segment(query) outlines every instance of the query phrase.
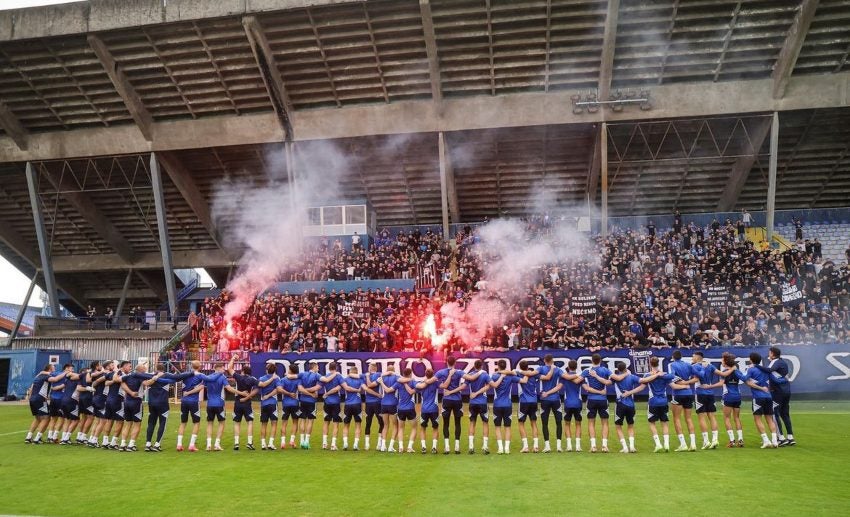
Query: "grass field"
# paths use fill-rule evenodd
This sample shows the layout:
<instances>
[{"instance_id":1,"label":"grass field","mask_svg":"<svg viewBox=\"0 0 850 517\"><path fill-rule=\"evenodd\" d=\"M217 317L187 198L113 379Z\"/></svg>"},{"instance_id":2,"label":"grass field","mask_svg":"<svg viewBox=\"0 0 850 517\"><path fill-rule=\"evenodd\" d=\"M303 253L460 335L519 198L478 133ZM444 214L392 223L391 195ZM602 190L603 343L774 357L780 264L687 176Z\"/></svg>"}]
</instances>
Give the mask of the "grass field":
<instances>
[{"instance_id":1,"label":"grass field","mask_svg":"<svg viewBox=\"0 0 850 517\"><path fill-rule=\"evenodd\" d=\"M26 405L0 405L0 514L57 516L146 514L151 515L245 515L279 513L298 515L406 515L461 514L556 515L569 513L634 515L648 512L672 515L727 515L745 513L772 515L843 515L850 507L850 486L847 465L850 458L850 402L795 402L792 408L798 447L762 451L750 416L744 420L747 448L652 455L652 441L642 414L636 426L639 454L562 453L521 455L515 424L511 456L466 455L466 437L462 439L464 455L391 455L374 452L328 452L316 448L321 441L319 421L314 429L313 450L232 451L231 423L225 432L224 452L177 453L174 448L177 425L173 410L162 453L128 453L51 445L32 446L23 444L24 432L31 420ZM254 437L259 443L259 424ZM721 440L726 437L721 423Z\"/></svg>"}]
</instances>

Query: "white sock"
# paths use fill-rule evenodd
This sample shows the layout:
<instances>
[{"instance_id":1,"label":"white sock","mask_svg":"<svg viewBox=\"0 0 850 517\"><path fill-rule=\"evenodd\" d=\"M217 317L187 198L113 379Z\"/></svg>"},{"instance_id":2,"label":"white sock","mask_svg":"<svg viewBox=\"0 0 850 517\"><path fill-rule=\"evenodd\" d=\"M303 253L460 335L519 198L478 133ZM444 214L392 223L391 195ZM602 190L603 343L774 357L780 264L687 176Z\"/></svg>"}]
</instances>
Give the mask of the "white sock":
<instances>
[{"instance_id":1,"label":"white sock","mask_svg":"<svg viewBox=\"0 0 850 517\"><path fill-rule=\"evenodd\" d=\"M294 433L290 435L290 443L293 444L294 444L295 440L295 435ZM250 436L249 438L249 444L250 442Z\"/></svg>"},{"instance_id":2,"label":"white sock","mask_svg":"<svg viewBox=\"0 0 850 517\"><path fill-rule=\"evenodd\" d=\"M366 435L368 436L365 436L364 441L365 449L368 450L369 450L370 446L370 436Z\"/></svg>"},{"instance_id":3,"label":"white sock","mask_svg":"<svg viewBox=\"0 0 850 517\"><path fill-rule=\"evenodd\" d=\"M659 436L656 434L654 435L653 436L653 440L655 444L655 446L659 448L662 446L661 443Z\"/></svg>"},{"instance_id":4,"label":"white sock","mask_svg":"<svg viewBox=\"0 0 850 517\"><path fill-rule=\"evenodd\" d=\"M619 440L623 449L627 449L628 448L626 439L624 438Z\"/></svg>"},{"instance_id":5,"label":"white sock","mask_svg":"<svg viewBox=\"0 0 850 517\"><path fill-rule=\"evenodd\" d=\"M392 449L394 449L395 439L390 439L389 447L390 451Z\"/></svg>"},{"instance_id":6,"label":"white sock","mask_svg":"<svg viewBox=\"0 0 850 517\"><path fill-rule=\"evenodd\" d=\"M771 441L773 444L777 444L777 433L771 433Z\"/></svg>"},{"instance_id":7,"label":"white sock","mask_svg":"<svg viewBox=\"0 0 850 517\"><path fill-rule=\"evenodd\" d=\"M135 445L135 440L130 440L128 444L128 447L134 447Z\"/></svg>"},{"instance_id":8,"label":"white sock","mask_svg":"<svg viewBox=\"0 0 850 517\"><path fill-rule=\"evenodd\" d=\"M42 437L42 432L37 432L34 439L35 441L39 441Z\"/></svg>"},{"instance_id":9,"label":"white sock","mask_svg":"<svg viewBox=\"0 0 850 517\"><path fill-rule=\"evenodd\" d=\"M591 438L590 440L591 448L595 448L596 446L596 438Z\"/></svg>"},{"instance_id":10,"label":"white sock","mask_svg":"<svg viewBox=\"0 0 850 517\"><path fill-rule=\"evenodd\" d=\"M708 442L708 432L703 432L702 434L703 442L706 443Z\"/></svg>"},{"instance_id":11,"label":"white sock","mask_svg":"<svg viewBox=\"0 0 850 517\"><path fill-rule=\"evenodd\" d=\"M28 431L26 435L26 440L31 440L32 438L32 432L30 432Z\"/></svg>"},{"instance_id":12,"label":"white sock","mask_svg":"<svg viewBox=\"0 0 850 517\"><path fill-rule=\"evenodd\" d=\"M408 447L406 447L410 450L413 449L413 444L414 442L412 438L408 440Z\"/></svg>"},{"instance_id":13,"label":"white sock","mask_svg":"<svg viewBox=\"0 0 850 517\"><path fill-rule=\"evenodd\" d=\"M151 443L150 441L146 441L145 446L146 448L151 447Z\"/></svg>"},{"instance_id":14,"label":"white sock","mask_svg":"<svg viewBox=\"0 0 850 517\"><path fill-rule=\"evenodd\" d=\"M196 444L197 436L196 434L192 434L190 437L190 440L189 447L194 447Z\"/></svg>"},{"instance_id":15,"label":"white sock","mask_svg":"<svg viewBox=\"0 0 850 517\"><path fill-rule=\"evenodd\" d=\"M712 442L717 442L718 440L718 430L713 430L712 433Z\"/></svg>"},{"instance_id":16,"label":"white sock","mask_svg":"<svg viewBox=\"0 0 850 517\"><path fill-rule=\"evenodd\" d=\"M685 437L683 434L679 434L678 437L680 444L681 447L686 447L687 443L686 445Z\"/></svg>"},{"instance_id":17,"label":"white sock","mask_svg":"<svg viewBox=\"0 0 850 517\"><path fill-rule=\"evenodd\" d=\"M214 442L214 444L216 447L220 447L220 439L218 438L216 438Z\"/></svg>"},{"instance_id":18,"label":"white sock","mask_svg":"<svg viewBox=\"0 0 850 517\"><path fill-rule=\"evenodd\" d=\"M504 452L503 440L497 440L497 445L499 453L500 452Z\"/></svg>"},{"instance_id":19,"label":"white sock","mask_svg":"<svg viewBox=\"0 0 850 517\"><path fill-rule=\"evenodd\" d=\"M576 438L576 450L577 450L581 449L581 438Z\"/></svg>"},{"instance_id":20,"label":"white sock","mask_svg":"<svg viewBox=\"0 0 850 517\"><path fill-rule=\"evenodd\" d=\"M125 439L122 438L120 443L120 447L126 447L126 443Z\"/></svg>"},{"instance_id":21,"label":"white sock","mask_svg":"<svg viewBox=\"0 0 850 517\"><path fill-rule=\"evenodd\" d=\"M743 431L742 429L738 429L737 432L738 440L743 441Z\"/></svg>"},{"instance_id":22,"label":"white sock","mask_svg":"<svg viewBox=\"0 0 850 517\"><path fill-rule=\"evenodd\" d=\"M768 437L766 433L762 433L761 436L763 443L770 443Z\"/></svg>"},{"instance_id":23,"label":"white sock","mask_svg":"<svg viewBox=\"0 0 850 517\"><path fill-rule=\"evenodd\" d=\"M487 449L488 447L488 437L484 436L486 437L483 437L483 449Z\"/></svg>"},{"instance_id":24,"label":"white sock","mask_svg":"<svg viewBox=\"0 0 850 517\"><path fill-rule=\"evenodd\" d=\"M353 444L354 449L355 448L359 448L359 437L355 437Z\"/></svg>"},{"instance_id":25,"label":"white sock","mask_svg":"<svg viewBox=\"0 0 850 517\"><path fill-rule=\"evenodd\" d=\"M455 441L455 451L460 450L460 441L461 440L457 439Z\"/></svg>"},{"instance_id":26,"label":"white sock","mask_svg":"<svg viewBox=\"0 0 850 517\"><path fill-rule=\"evenodd\" d=\"M206 440L206 444L209 449L212 445L212 439L209 437L207 437Z\"/></svg>"},{"instance_id":27,"label":"white sock","mask_svg":"<svg viewBox=\"0 0 850 517\"><path fill-rule=\"evenodd\" d=\"M695 448L696 446L696 437L693 433L689 435L690 439L690 444L691 448Z\"/></svg>"},{"instance_id":28,"label":"white sock","mask_svg":"<svg viewBox=\"0 0 850 517\"><path fill-rule=\"evenodd\" d=\"M347 436L343 436L343 448L347 448L348 446L348 438Z\"/></svg>"},{"instance_id":29,"label":"white sock","mask_svg":"<svg viewBox=\"0 0 850 517\"><path fill-rule=\"evenodd\" d=\"M450 443L448 438L445 438L444 441L444 450L449 450L450 447Z\"/></svg>"},{"instance_id":30,"label":"white sock","mask_svg":"<svg viewBox=\"0 0 850 517\"><path fill-rule=\"evenodd\" d=\"M538 449L539 447L539 438L535 437L534 439L533 437L533 449Z\"/></svg>"},{"instance_id":31,"label":"white sock","mask_svg":"<svg viewBox=\"0 0 850 517\"><path fill-rule=\"evenodd\" d=\"M104 446L108 444L109 444L109 440L108 436L104 436L102 440L102 445ZM182 442L182 436L178 436L179 441Z\"/></svg>"},{"instance_id":32,"label":"white sock","mask_svg":"<svg viewBox=\"0 0 850 517\"><path fill-rule=\"evenodd\" d=\"M112 446L117 446L118 444L118 438L117 436L113 436L113 437L110 443L111 443Z\"/></svg>"},{"instance_id":33,"label":"white sock","mask_svg":"<svg viewBox=\"0 0 850 517\"><path fill-rule=\"evenodd\" d=\"M154 446L156 447L160 447L161 443L160 445L160 442L155 442Z\"/></svg>"},{"instance_id":34,"label":"white sock","mask_svg":"<svg viewBox=\"0 0 850 517\"><path fill-rule=\"evenodd\" d=\"M432 439L432 449L436 449L437 447L437 439Z\"/></svg>"},{"instance_id":35,"label":"white sock","mask_svg":"<svg viewBox=\"0 0 850 517\"><path fill-rule=\"evenodd\" d=\"M571 438L567 438L566 441L566 450L569 451L573 451L572 440ZM578 448L578 442L576 442Z\"/></svg>"},{"instance_id":36,"label":"white sock","mask_svg":"<svg viewBox=\"0 0 850 517\"><path fill-rule=\"evenodd\" d=\"M727 430L727 433L730 441L734 441L735 439L734 431L732 430Z\"/></svg>"},{"instance_id":37,"label":"white sock","mask_svg":"<svg viewBox=\"0 0 850 517\"><path fill-rule=\"evenodd\" d=\"M265 438L261 438L261 446L262 448L266 448L266 440Z\"/></svg>"},{"instance_id":38,"label":"white sock","mask_svg":"<svg viewBox=\"0 0 850 517\"><path fill-rule=\"evenodd\" d=\"M562 441L561 439L557 439L556 442L556 449L560 450L561 448L562 450Z\"/></svg>"},{"instance_id":39,"label":"white sock","mask_svg":"<svg viewBox=\"0 0 850 517\"><path fill-rule=\"evenodd\" d=\"M234 437L234 445L237 446L239 445L240 436L236 435Z\"/></svg>"},{"instance_id":40,"label":"white sock","mask_svg":"<svg viewBox=\"0 0 850 517\"><path fill-rule=\"evenodd\" d=\"M522 446L524 449L528 448L528 442L527 438L522 438Z\"/></svg>"},{"instance_id":41,"label":"white sock","mask_svg":"<svg viewBox=\"0 0 850 517\"><path fill-rule=\"evenodd\" d=\"M669 436L670 435L666 434L664 435L663 436L664 448L667 449L669 449Z\"/></svg>"},{"instance_id":42,"label":"white sock","mask_svg":"<svg viewBox=\"0 0 850 517\"><path fill-rule=\"evenodd\" d=\"M778 439L779 440L783 440L785 439L784 435L780 434L777 435Z\"/></svg>"},{"instance_id":43,"label":"white sock","mask_svg":"<svg viewBox=\"0 0 850 517\"><path fill-rule=\"evenodd\" d=\"M794 440L793 435L789 433L789 434L786 435L786 438L789 440Z\"/></svg>"},{"instance_id":44,"label":"white sock","mask_svg":"<svg viewBox=\"0 0 850 517\"><path fill-rule=\"evenodd\" d=\"M468 449L472 450L473 448L474 450L474 436L470 435L469 437L468 435Z\"/></svg>"},{"instance_id":45,"label":"white sock","mask_svg":"<svg viewBox=\"0 0 850 517\"><path fill-rule=\"evenodd\" d=\"M328 438L327 435L322 435L322 444L323 446L327 446L328 442Z\"/></svg>"},{"instance_id":46,"label":"white sock","mask_svg":"<svg viewBox=\"0 0 850 517\"><path fill-rule=\"evenodd\" d=\"M337 439L336 437L332 437L331 443L332 447L336 447L337 443Z\"/></svg>"},{"instance_id":47,"label":"white sock","mask_svg":"<svg viewBox=\"0 0 850 517\"><path fill-rule=\"evenodd\" d=\"M601 439L602 445L603 448L607 448L608 444L608 439L606 438Z\"/></svg>"},{"instance_id":48,"label":"white sock","mask_svg":"<svg viewBox=\"0 0 850 517\"><path fill-rule=\"evenodd\" d=\"M635 448L635 438L633 437L629 437L629 440L628 438L630 448L633 449Z\"/></svg>"},{"instance_id":49,"label":"white sock","mask_svg":"<svg viewBox=\"0 0 850 517\"><path fill-rule=\"evenodd\" d=\"M510 451L510 441L506 439L504 443L505 453L509 453Z\"/></svg>"}]
</instances>

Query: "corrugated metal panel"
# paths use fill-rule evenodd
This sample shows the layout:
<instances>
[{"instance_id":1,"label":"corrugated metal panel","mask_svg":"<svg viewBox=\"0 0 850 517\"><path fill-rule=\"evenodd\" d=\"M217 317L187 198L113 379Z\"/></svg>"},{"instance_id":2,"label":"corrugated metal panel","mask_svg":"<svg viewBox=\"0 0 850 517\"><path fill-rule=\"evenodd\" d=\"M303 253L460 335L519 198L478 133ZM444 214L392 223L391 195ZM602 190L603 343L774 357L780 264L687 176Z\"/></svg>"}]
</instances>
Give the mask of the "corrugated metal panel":
<instances>
[{"instance_id":1,"label":"corrugated metal panel","mask_svg":"<svg viewBox=\"0 0 850 517\"><path fill-rule=\"evenodd\" d=\"M74 359L103 360L135 360L141 357L150 357L152 353L157 353L169 342L169 338L156 338L152 339L134 338L72 338L50 337L38 337L34 338L21 338L14 340L13 349L51 349L70 350Z\"/></svg>"}]
</instances>

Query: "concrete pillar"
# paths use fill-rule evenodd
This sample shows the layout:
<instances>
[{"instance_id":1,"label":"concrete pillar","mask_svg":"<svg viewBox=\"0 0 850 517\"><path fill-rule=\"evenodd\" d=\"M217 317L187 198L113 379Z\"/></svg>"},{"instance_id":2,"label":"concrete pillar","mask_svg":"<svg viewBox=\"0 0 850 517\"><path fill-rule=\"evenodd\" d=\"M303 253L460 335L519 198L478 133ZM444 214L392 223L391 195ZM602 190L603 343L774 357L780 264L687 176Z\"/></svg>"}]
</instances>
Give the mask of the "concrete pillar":
<instances>
[{"instance_id":1,"label":"concrete pillar","mask_svg":"<svg viewBox=\"0 0 850 517\"><path fill-rule=\"evenodd\" d=\"M439 132L438 137L438 146L440 177L441 199L442 219L443 233L444 239L448 240L450 236L449 217L449 199L447 175L447 152L444 132Z\"/></svg>"},{"instance_id":2,"label":"concrete pillar","mask_svg":"<svg viewBox=\"0 0 850 517\"><path fill-rule=\"evenodd\" d=\"M31 205L38 243L46 290L48 297L48 301L52 317L60 317L60 307L57 289L50 256L50 245L44 224L43 213L38 193L38 189L36 173L31 163L29 161L26 165L26 174Z\"/></svg>"},{"instance_id":3,"label":"concrete pillar","mask_svg":"<svg viewBox=\"0 0 850 517\"><path fill-rule=\"evenodd\" d=\"M601 125L600 144L600 154L601 158L600 167L601 195L601 235L605 238L608 234L608 146L607 123L603 122Z\"/></svg>"},{"instance_id":4,"label":"concrete pillar","mask_svg":"<svg viewBox=\"0 0 850 517\"><path fill-rule=\"evenodd\" d=\"M766 211L766 236L768 243L772 243L775 215L775 204L777 176L778 158L779 126L779 117L778 112L774 112L771 127L770 144L769 172Z\"/></svg>"},{"instance_id":5,"label":"concrete pillar","mask_svg":"<svg viewBox=\"0 0 850 517\"><path fill-rule=\"evenodd\" d=\"M122 314L126 299L128 290L130 285L134 269L130 268L127 273L123 287L121 296L118 302L115 313L115 321L120 323L121 314Z\"/></svg>"},{"instance_id":6,"label":"concrete pillar","mask_svg":"<svg viewBox=\"0 0 850 517\"><path fill-rule=\"evenodd\" d=\"M150 166L155 205L163 268L164 272L168 303L172 320L176 317L177 309L177 302L174 271L173 270L165 202L162 184L162 177L159 165L155 153L151 153Z\"/></svg>"},{"instance_id":7,"label":"concrete pillar","mask_svg":"<svg viewBox=\"0 0 850 517\"><path fill-rule=\"evenodd\" d=\"M14 326L10 335L9 346L10 346L16 337L27 309L29 301L35 286L38 275L37 271L33 276L27 292L23 301L20 309L16 318Z\"/></svg>"}]
</instances>

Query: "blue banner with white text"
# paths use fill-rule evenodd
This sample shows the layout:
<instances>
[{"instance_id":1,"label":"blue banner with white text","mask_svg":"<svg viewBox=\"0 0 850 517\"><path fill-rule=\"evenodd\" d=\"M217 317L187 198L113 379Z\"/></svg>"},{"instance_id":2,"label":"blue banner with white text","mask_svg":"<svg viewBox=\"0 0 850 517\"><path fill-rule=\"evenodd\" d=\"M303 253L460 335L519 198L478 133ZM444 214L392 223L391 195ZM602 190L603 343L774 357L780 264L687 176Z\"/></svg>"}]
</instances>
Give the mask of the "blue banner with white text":
<instances>
[{"instance_id":1,"label":"blue banner with white text","mask_svg":"<svg viewBox=\"0 0 850 517\"><path fill-rule=\"evenodd\" d=\"M281 376L291 363L297 365L302 372L309 362L318 362L320 372L325 373L327 363L336 362L344 376L352 367L362 374L371 364L375 364L379 371L385 371L389 365L393 365L396 372L402 372L406 368L411 368L413 376L418 379L424 378L427 369L438 371L446 366L446 356L442 353L421 354L402 352L382 352L378 353L272 353L250 354L252 373L258 377L264 374L267 363L278 364L277 373ZM850 345L799 345L782 347L782 357L789 365L793 393L850 393ZM546 354L552 354L556 366L564 368L571 359L577 361L579 370L587 369L591 364L592 353L585 350L542 350L538 351L481 352L453 353L457 360L455 367L469 371L477 359L482 360L482 368L491 373L495 371L499 360L505 360L509 369L516 369L524 360L531 369L541 365ZM624 361L634 373L640 375L649 370L649 358L653 356L660 358L661 367L666 371L673 349L647 350L632 350L601 351L602 364L613 370L617 361ZM735 355L739 368L747 370L750 352L758 352L767 363L768 347L750 348L716 348L701 350L707 360L719 366L723 352L730 352ZM688 362L695 349L681 349L683 357Z\"/></svg>"}]
</instances>

